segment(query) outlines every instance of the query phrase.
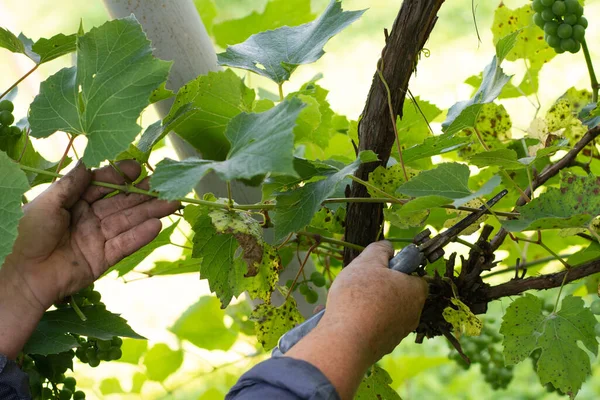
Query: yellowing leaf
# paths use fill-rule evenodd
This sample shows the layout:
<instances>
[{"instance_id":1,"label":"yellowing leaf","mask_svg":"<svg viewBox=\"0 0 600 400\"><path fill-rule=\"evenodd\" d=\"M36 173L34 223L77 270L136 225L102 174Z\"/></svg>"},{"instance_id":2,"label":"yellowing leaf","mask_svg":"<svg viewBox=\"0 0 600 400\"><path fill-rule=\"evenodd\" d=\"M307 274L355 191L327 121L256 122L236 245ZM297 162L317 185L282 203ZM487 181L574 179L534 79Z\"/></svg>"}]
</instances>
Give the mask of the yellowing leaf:
<instances>
[{"instance_id":1,"label":"yellowing leaf","mask_svg":"<svg viewBox=\"0 0 600 400\"><path fill-rule=\"evenodd\" d=\"M447 307L444 309L443 314L444 319L453 326L456 335L466 334L468 336L479 336L483 327L483 323L463 302L456 298L452 298L450 302L458 308Z\"/></svg>"}]
</instances>

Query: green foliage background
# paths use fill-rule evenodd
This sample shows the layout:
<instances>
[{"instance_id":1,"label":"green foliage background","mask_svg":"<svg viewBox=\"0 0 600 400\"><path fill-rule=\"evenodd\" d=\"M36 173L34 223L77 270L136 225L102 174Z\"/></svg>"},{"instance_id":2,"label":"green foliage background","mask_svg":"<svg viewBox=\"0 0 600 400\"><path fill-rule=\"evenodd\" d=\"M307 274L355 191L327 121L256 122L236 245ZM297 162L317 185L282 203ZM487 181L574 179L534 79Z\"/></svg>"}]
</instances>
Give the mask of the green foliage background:
<instances>
[{"instance_id":1,"label":"green foliage background","mask_svg":"<svg viewBox=\"0 0 600 400\"><path fill-rule=\"evenodd\" d=\"M127 340L123 348L125 362L106 365L95 370L77 364L76 375L80 386L88 391L88 397L164 399L219 399L244 371L268 355L256 351L254 338L240 338L231 351L231 330L247 332L249 321L239 318L245 314L245 303L223 312L214 298L197 301L200 294L209 292L205 282L184 282L190 277L158 277L125 285L112 274L98 284L109 310L120 311L135 329L150 339L149 343ZM473 87L459 83L480 72L494 53L490 29L496 3L484 1L477 4L476 17L482 41L478 43L471 12L471 1L455 0L443 5L436 28L426 46L432 55L422 60L411 84L412 93L444 109L457 101L470 97ZM444 339L437 338L416 346L409 337L389 356L381 362L393 380L392 386L405 398L484 399L554 399L560 397L541 388L529 362L516 365L514 380L506 390L494 392L482 378L476 365L466 372L446 356L449 351ZM363 18L329 43L324 58L313 65L301 67L285 88L289 94L320 71L325 75L319 84L330 91L329 100L334 111L356 119L362 109L383 41L382 28L390 26L400 4L382 0L347 0L343 3L346 10L369 8ZM36 38L60 32L76 32L80 16L88 29L108 19L101 2L74 2L66 0L40 1L26 9L22 2L10 0L0 5L0 25ZM250 14L263 12L268 1L220 0L196 0L210 32L217 34L232 28L226 21L244 17L260 30L276 27L284 1L270 0L272 9L263 20ZM539 96L544 114L556 98L571 86L588 87L587 73L582 61L582 54L561 56L543 68ZM37 83L69 62L63 58L50 66L41 66L38 75L21 86L15 115L23 115L37 89ZM525 98L502 100L512 118L514 130L525 130L535 111ZM1 67L0 88L6 87L22 74L22 58L8 56ZM289 16L295 25L313 19L328 3L324 0L315 0L308 8L305 0L292 2L305 5L295 9L298 15ZM600 397L600 368L592 358L593 377L587 380L579 394L578 399L594 399ZM596 24L592 24L587 34L594 59L598 59L600 33ZM176 259L179 253L175 247L168 247L144 261L148 266L157 260ZM246 81L249 86L275 92L278 88L271 82L255 75ZM511 302L509 298L494 303L488 316L498 320ZM47 150L47 159L57 160L66 143L54 138L49 144L55 150ZM587 295L586 283L593 286L592 279L567 286L565 292ZM519 83L524 73L522 65L515 63L504 67L507 73L515 73L512 83ZM600 15L600 1L587 0L586 15ZM174 157L172 150L164 148L152 155L157 159L167 156ZM211 328L205 331L189 330L190 320ZM188 340L179 351L179 344L172 332ZM143 119L145 125L157 119L148 112ZM522 6L523 1L505 1L508 7ZM204 343L204 349L199 349L189 343ZM543 295L550 301L557 293ZM238 37L244 39L245 24Z\"/></svg>"}]
</instances>

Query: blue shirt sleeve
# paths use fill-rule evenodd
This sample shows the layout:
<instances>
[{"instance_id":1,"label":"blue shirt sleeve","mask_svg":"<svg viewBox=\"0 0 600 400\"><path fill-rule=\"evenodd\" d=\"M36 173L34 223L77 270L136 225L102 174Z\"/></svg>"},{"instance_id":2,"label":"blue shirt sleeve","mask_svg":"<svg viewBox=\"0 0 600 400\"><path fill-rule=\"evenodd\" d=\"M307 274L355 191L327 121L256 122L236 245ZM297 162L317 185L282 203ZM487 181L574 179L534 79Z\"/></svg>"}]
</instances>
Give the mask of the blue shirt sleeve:
<instances>
[{"instance_id":1,"label":"blue shirt sleeve","mask_svg":"<svg viewBox=\"0 0 600 400\"><path fill-rule=\"evenodd\" d=\"M0 354L0 399L5 400L30 400L31 398L29 391L28 377L18 366L14 361L8 360L6 356Z\"/></svg>"},{"instance_id":2,"label":"blue shirt sleeve","mask_svg":"<svg viewBox=\"0 0 600 400\"><path fill-rule=\"evenodd\" d=\"M242 376L228 394L225 400L260 400L267 399L290 400L340 400L335 388L319 369L306 361L285 357L268 359L257 365Z\"/></svg>"}]
</instances>

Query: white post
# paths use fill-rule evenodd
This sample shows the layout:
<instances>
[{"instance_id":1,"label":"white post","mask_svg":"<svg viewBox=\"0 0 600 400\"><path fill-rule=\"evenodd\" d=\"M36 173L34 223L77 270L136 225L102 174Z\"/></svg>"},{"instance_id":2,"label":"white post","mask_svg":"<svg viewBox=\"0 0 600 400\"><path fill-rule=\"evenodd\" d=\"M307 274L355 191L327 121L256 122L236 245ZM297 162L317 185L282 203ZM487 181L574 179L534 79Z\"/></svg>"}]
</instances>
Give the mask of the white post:
<instances>
[{"instance_id":1,"label":"white post","mask_svg":"<svg viewBox=\"0 0 600 400\"><path fill-rule=\"evenodd\" d=\"M112 18L121 18L134 14L154 46L154 55L159 59L174 61L167 83L167 88L176 91L186 83L200 75L219 70L215 49L192 0L104 0L104 4ZM261 198L260 188L246 186L240 182L232 181L233 197L239 202L248 204L259 202ZM195 189L199 193L211 192L219 197L227 197L226 185L214 174L208 174ZM194 156L201 156L194 148L172 132L169 137L179 158L183 159ZM296 275L299 265L297 261L293 261L280 276L281 282L285 283ZM303 296L295 296L300 310L304 316L311 316L314 306L306 303ZM167 116L174 99L167 99L156 104L157 111L161 117ZM319 304L325 304L326 292L323 288L316 290L319 294ZM276 290L273 299L274 303L278 304L284 301ZM314 265L309 261L304 270L309 274L315 270ZM272 236L271 229L264 232L267 237Z\"/></svg>"}]
</instances>

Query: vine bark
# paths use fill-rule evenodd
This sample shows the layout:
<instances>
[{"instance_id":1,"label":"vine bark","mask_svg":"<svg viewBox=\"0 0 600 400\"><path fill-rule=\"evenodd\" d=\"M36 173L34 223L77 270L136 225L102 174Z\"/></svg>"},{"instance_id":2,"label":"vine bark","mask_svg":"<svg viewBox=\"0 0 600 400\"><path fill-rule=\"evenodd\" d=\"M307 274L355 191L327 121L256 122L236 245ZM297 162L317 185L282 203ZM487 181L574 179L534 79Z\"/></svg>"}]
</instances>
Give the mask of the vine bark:
<instances>
[{"instance_id":1,"label":"vine bark","mask_svg":"<svg viewBox=\"0 0 600 400\"><path fill-rule=\"evenodd\" d=\"M391 104L394 117L402 115L402 109L410 77L415 69L419 55L433 28L437 19L437 13L445 0L413 0L404 1L396 18L377 65L383 65L382 73L391 90ZM361 165L354 175L367 181L369 173L380 165L386 165L396 136L393 127L389 109L386 89L376 71L358 129L359 142L358 151L371 150L378 154L380 161ZM346 241L364 246L376 240L382 228L383 218L383 204L361 203L349 203L346 221ZM347 197L369 197L365 187L354 182ZM344 264L346 265L359 254L356 250L346 248L344 254Z\"/></svg>"}]
</instances>

